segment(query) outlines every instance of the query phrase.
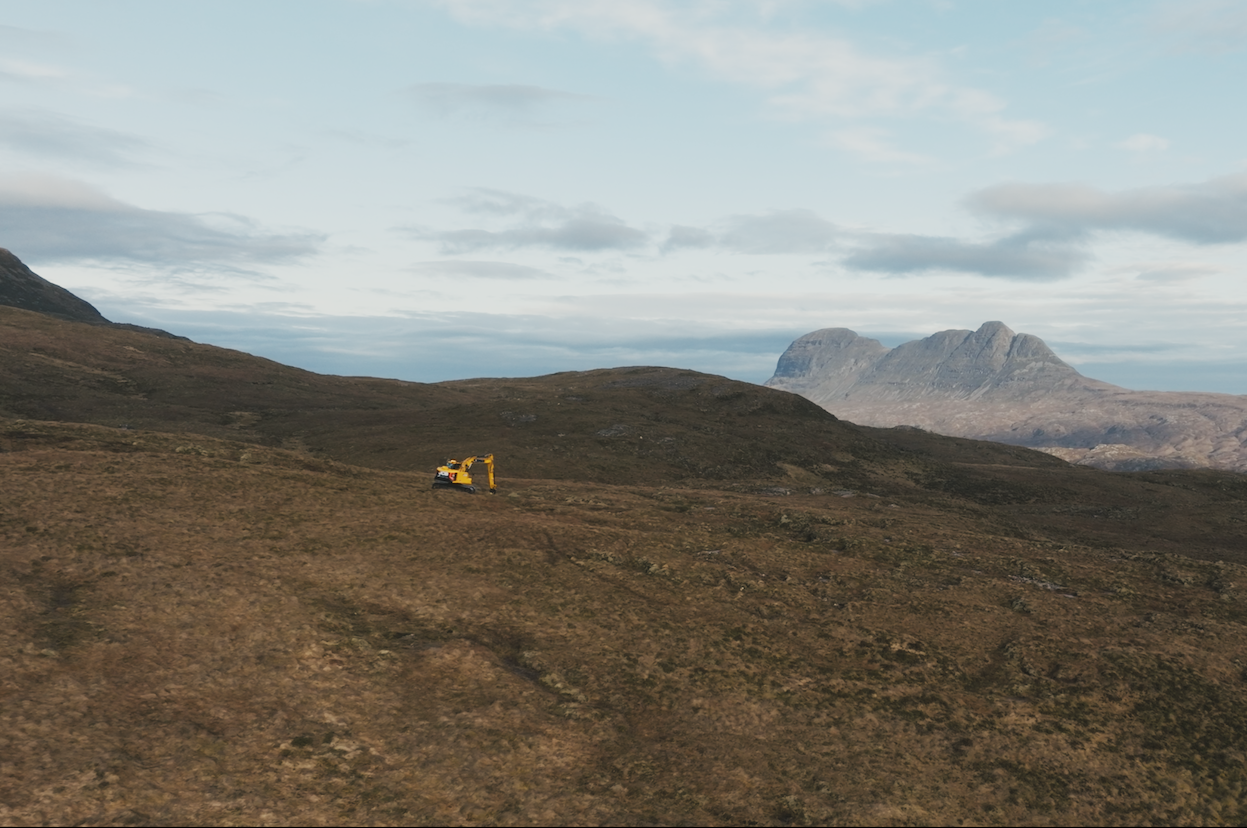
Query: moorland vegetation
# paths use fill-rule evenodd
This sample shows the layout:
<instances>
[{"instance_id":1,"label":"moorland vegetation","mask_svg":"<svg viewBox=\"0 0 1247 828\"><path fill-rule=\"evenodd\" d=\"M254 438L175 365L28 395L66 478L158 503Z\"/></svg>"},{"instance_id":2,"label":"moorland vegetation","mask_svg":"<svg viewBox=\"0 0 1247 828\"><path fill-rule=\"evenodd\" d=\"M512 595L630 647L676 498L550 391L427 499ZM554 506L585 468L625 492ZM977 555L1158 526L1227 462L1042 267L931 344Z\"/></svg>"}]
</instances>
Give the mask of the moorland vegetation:
<instances>
[{"instance_id":1,"label":"moorland vegetation","mask_svg":"<svg viewBox=\"0 0 1247 828\"><path fill-rule=\"evenodd\" d=\"M1228 824L1247 820L1247 664L1247 476L1204 469L1115 474L1077 466L1025 448L845 423L796 395L689 371L645 367L432 384L321 376L212 346L0 307L0 821L10 824L673 824ZM450 456L489 451L498 456L499 494L472 496L430 489L432 468Z\"/></svg>"}]
</instances>

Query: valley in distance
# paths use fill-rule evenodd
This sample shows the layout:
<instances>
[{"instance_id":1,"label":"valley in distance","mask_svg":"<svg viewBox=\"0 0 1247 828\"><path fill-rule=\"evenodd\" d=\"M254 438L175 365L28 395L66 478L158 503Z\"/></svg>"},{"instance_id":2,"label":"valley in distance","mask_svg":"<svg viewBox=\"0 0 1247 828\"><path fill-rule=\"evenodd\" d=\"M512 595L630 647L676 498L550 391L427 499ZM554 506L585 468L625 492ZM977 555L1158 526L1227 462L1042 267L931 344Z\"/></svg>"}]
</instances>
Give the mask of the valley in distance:
<instances>
[{"instance_id":1,"label":"valley in distance","mask_svg":"<svg viewBox=\"0 0 1247 828\"><path fill-rule=\"evenodd\" d=\"M32 824L729 824L1240 824L1247 819L1247 653L1247 476L1218 468L1106 472L1015 445L854 424L793 393L680 369L643 367L427 384L311 373L252 356L94 317L0 258L0 823ZM499 474L497 496L431 490L432 469L448 457L494 452ZM11 305L21 295L61 303L37 308Z\"/></svg>"}]
</instances>

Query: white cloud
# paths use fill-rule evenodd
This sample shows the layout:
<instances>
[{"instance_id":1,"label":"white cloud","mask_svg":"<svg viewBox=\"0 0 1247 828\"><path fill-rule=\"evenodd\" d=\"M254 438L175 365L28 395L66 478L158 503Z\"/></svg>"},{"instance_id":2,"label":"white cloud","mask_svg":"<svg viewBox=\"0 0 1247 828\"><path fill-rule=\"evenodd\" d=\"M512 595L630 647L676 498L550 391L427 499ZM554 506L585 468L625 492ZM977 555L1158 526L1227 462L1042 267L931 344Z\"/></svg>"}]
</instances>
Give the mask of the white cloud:
<instances>
[{"instance_id":1,"label":"white cloud","mask_svg":"<svg viewBox=\"0 0 1247 828\"><path fill-rule=\"evenodd\" d=\"M1009 120L993 114L983 116L981 126L995 139L993 145L993 154L1000 155L1012 152L1022 147L1038 143L1051 135L1051 129L1040 122L1032 120Z\"/></svg>"},{"instance_id":2,"label":"white cloud","mask_svg":"<svg viewBox=\"0 0 1247 828\"><path fill-rule=\"evenodd\" d=\"M1150 20L1152 29L1171 44L1175 51L1193 53L1204 55L1237 51L1247 47L1247 6L1239 0L1173 0L1155 5Z\"/></svg>"},{"instance_id":3,"label":"white cloud","mask_svg":"<svg viewBox=\"0 0 1247 828\"><path fill-rule=\"evenodd\" d=\"M1085 235L1093 231L1137 231L1199 244L1247 242L1247 174L1233 174L1197 183L1147 187L1108 193L1084 184L1008 184L990 187L972 194L966 201L971 209L985 216L1024 221L1037 230L1068 237Z\"/></svg>"},{"instance_id":4,"label":"white cloud","mask_svg":"<svg viewBox=\"0 0 1247 828\"><path fill-rule=\"evenodd\" d=\"M0 144L23 154L114 166L131 164L133 153L150 148L148 143L134 136L108 129L88 125L45 110L26 109L14 111L0 112Z\"/></svg>"},{"instance_id":5,"label":"white cloud","mask_svg":"<svg viewBox=\"0 0 1247 828\"><path fill-rule=\"evenodd\" d=\"M909 166L924 166L932 164L935 160L928 156L899 149L892 144L889 134L883 129L867 127L859 127L832 131L828 137L829 144L837 148L850 152L866 161L884 164L897 164Z\"/></svg>"},{"instance_id":6,"label":"white cloud","mask_svg":"<svg viewBox=\"0 0 1247 828\"><path fill-rule=\"evenodd\" d=\"M11 81L22 82L34 82L60 80L67 79L70 75L69 71L57 66L10 58L0 59L0 78Z\"/></svg>"},{"instance_id":7,"label":"white cloud","mask_svg":"<svg viewBox=\"0 0 1247 828\"><path fill-rule=\"evenodd\" d=\"M716 242L720 247L737 252L753 254L815 254L825 252L840 234L838 228L812 211L803 209L771 211L765 214L732 216L719 223Z\"/></svg>"},{"instance_id":8,"label":"white cloud","mask_svg":"<svg viewBox=\"0 0 1247 828\"><path fill-rule=\"evenodd\" d=\"M977 191L964 200L969 208L987 218L1022 223L1020 230L986 241L902 234L879 234L862 238L862 245L842 259L844 264L855 269L901 275L943 271L1030 281L1047 281L1071 277L1093 258L1089 245L1100 233L1130 231L1201 245L1228 244L1247 242L1247 173L1195 183L1151 187L1108 193L1084 184L1004 184ZM1171 281L1219 272L1208 265L1170 263L1126 268L1144 280Z\"/></svg>"},{"instance_id":9,"label":"white cloud","mask_svg":"<svg viewBox=\"0 0 1247 828\"><path fill-rule=\"evenodd\" d=\"M544 223L526 221L512 227L496 231L476 228L448 230L433 230L422 228L408 228L403 231L411 238L438 243L443 254L455 255L492 250L516 250L528 248L538 248L562 251L595 252L638 249L649 242L648 235L613 216L590 208L586 208L578 213Z\"/></svg>"},{"instance_id":10,"label":"white cloud","mask_svg":"<svg viewBox=\"0 0 1247 828\"><path fill-rule=\"evenodd\" d=\"M869 243L845 257L844 263L853 269L904 275L941 271L967 273L990 277L1031 281L1052 281L1070 276L1088 261L1089 253L1080 246L1021 234L986 242L971 242L953 238L894 234L873 237Z\"/></svg>"},{"instance_id":11,"label":"white cloud","mask_svg":"<svg viewBox=\"0 0 1247 828\"><path fill-rule=\"evenodd\" d=\"M1150 134L1138 133L1116 144L1117 147L1139 154L1163 151L1169 149L1170 143L1167 139Z\"/></svg>"},{"instance_id":12,"label":"white cloud","mask_svg":"<svg viewBox=\"0 0 1247 828\"><path fill-rule=\"evenodd\" d=\"M10 57L0 58L0 80L27 85L47 85L72 89L76 92L94 97L113 99L131 97L135 95L134 89L126 85L102 81L95 77L85 76L56 65Z\"/></svg>"},{"instance_id":13,"label":"white cloud","mask_svg":"<svg viewBox=\"0 0 1247 828\"><path fill-rule=\"evenodd\" d=\"M535 116L559 104L588 102L596 100L592 97L531 85L505 84L420 83L406 87L402 92L422 109L439 117L525 125L531 125Z\"/></svg>"},{"instance_id":14,"label":"white cloud","mask_svg":"<svg viewBox=\"0 0 1247 828\"><path fill-rule=\"evenodd\" d=\"M673 63L691 62L725 81L765 90L774 112L793 119L863 118L931 113L953 116L997 136L997 150L1007 146L998 139L1006 136L1013 145L1038 140L1047 130L1033 121L1015 121L1002 116L1006 104L991 93L947 82L938 63L925 57L881 57L864 52L847 39L826 34L719 22L741 4L707 2L684 4L654 0L632 0L626 3L596 0L434 0L461 21L471 24L531 29L570 29L594 38L635 38L647 43L662 60Z\"/></svg>"},{"instance_id":15,"label":"white cloud","mask_svg":"<svg viewBox=\"0 0 1247 828\"><path fill-rule=\"evenodd\" d=\"M808 209L777 210L764 213L726 216L706 227L674 225L667 229L666 237L634 227L596 204L584 204L571 207L526 195L490 189L473 189L461 196L443 200L470 215L509 222L509 226L493 229L476 227L445 230L422 227L399 228L411 238L439 243L442 254L458 255L490 250L549 249L566 252L636 251L649 248L661 253L700 249L763 255L824 254L841 236L840 228Z\"/></svg>"},{"instance_id":16,"label":"white cloud","mask_svg":"<svg viewBox=\"0 0 1247 828\"><path fill-rule=\"evenodd\" d=\"M1187 282L1207 276L1216 275L1227 271L1225 267L1204 262L1176 261L1157 261L1124 266L1114 269L1118 272L1133 272L1136 279L1146 281L1165 283Z\"/></svg>"},{"instance_id":17,"label":"white cloud","mask_svg":"<svg viewBox=\"0 0 1247 828\"><path fill-rule=\"evenodd\" d=\"M301 260L316 253L324 237L315 233L274 233L264 231L246 217L229 214L193 214L148 210L126 204L83 182L50 175L27 174L0 178L0 221L14 253L27 260L42 263L87 262L140 263L175 269L241 271L254 266Z\"/></svg>"},{"instance_id":18,"label":"white cloud","mask_svg":"<svg viewBox=\"0 0 1247 828\"><path fill-rule=\"evenodd\" d=\"M703 228L679 225L673 225L669 230L667 239L663 242L661 249L665 252L671 252L683 249L707 249L717 244L714 235L709 231Z\"/></svg>"},{"instance_id":19,"label":"white cloud","mask_svg":"<svg viewBox=\"0 0 1247 828\"><path fill-rule=\"evenodd\" d=\"M420 275L449 277L511 280L524 279L546 279L555 278L550 273L536 268L504 262L487 261L448 260L450 261L432 261L415 263L407 269Z\"/></svg>"}]
</instances>

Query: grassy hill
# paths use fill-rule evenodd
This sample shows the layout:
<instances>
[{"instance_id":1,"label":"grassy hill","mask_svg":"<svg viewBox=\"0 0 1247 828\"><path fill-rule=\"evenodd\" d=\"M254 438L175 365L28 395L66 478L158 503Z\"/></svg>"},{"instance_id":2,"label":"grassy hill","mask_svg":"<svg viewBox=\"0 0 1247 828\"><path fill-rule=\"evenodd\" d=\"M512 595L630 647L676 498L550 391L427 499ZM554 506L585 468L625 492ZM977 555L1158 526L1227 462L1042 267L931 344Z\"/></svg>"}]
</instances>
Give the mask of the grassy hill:
<instances>
[{"instance_id":1,"label":"grassy hill","mask_svg":"<svg viewBox=\"0 0 1247 828\"><path fill-rule=\"evenodd\" d=\"M843 423L796 396L683 370L637 368L428 385L313 375L233 351L0 310L0 820L8 824L340 824L743 824L1050 824L1231 823L1245 820L1247 675L1243 663L1247 478L1215 471L1109 475L1015 447ZM498 454L500 494L470 496L428 488L435 463L477 450Z\"/></svg>"}]
</instances>

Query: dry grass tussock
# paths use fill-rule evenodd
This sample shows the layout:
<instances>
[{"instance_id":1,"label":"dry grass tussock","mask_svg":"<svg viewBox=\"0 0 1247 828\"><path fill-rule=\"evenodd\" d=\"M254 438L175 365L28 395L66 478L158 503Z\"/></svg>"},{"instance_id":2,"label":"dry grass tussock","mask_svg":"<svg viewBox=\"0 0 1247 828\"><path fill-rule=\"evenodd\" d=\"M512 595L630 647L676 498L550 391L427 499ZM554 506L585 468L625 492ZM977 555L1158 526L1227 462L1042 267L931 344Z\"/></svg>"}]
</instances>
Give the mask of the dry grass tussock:
<instances>
[{"instance_id":1,"label":"dry grass tussock","mask_svg":"<svg viewBox=\"0 0 1247 828\"><path fill-rule=\"evenodd\" d=\"M363 469L281 450L199 437L33 422L0 421L0 823L11 824L646 824L1036 824L1243 823L1247 695L1243 659L1246 571L1238 565L1116 547L1068 545L995 528L973 510L942 510L924 500L794 494L782 498L720 488L664 488L506 479L496 497L430 491L428 475Z\"/></svg>"}]
</instances>

